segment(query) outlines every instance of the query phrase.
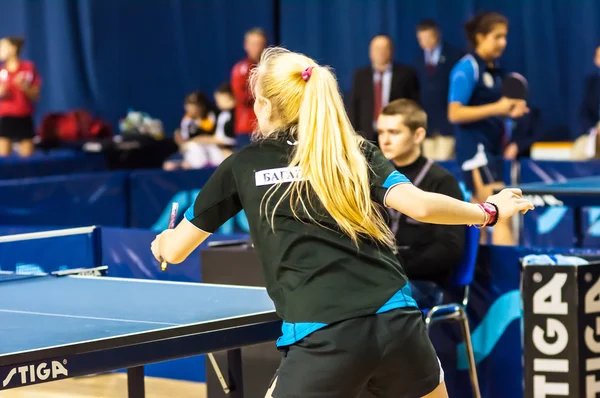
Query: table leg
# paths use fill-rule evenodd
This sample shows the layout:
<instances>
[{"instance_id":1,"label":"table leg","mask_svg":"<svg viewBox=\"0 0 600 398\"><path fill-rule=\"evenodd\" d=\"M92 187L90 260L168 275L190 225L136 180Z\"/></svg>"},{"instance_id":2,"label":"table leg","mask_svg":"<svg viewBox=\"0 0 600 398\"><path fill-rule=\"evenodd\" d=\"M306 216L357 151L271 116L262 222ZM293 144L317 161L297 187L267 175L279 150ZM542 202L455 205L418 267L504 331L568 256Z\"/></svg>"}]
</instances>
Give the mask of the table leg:
<instances>
[{"instance_id":1,"label":"table leg","mask_svg":"<svg viewBox=\"0 0 600 398\"><path fill-rule=\"evenodd\" d=\"M228 373L229 377L229 386L231 390L230 395L231 398L243 398L244 396L243 378L242 365L242 354L241 349L236 349L234 350L229 350L227 353Z\"/></svg>"},{"instance_id":2,"label":"table leg","mask_svg":"<svg viewBox=\"0 0 600 398\"><path fill-rule=\"evenodd\" d=\"M137 366L139 367L127 368L128 384L128 398L145 398L144 371L144 366Z\"/></svg>"},{"instance_id":3,"label":"table leg","mask_svg":"<svg viewBox=\"0 0 600 398\"><path fill-rule=\"evenodd\" d=\"M582 228L583 228L583 224L582 219L583 215L582 208L578 206L574 208L574 227L575 231L574 242L574 248L581 248L584 246L585 232Z\"/></svg>"}]
</instances>

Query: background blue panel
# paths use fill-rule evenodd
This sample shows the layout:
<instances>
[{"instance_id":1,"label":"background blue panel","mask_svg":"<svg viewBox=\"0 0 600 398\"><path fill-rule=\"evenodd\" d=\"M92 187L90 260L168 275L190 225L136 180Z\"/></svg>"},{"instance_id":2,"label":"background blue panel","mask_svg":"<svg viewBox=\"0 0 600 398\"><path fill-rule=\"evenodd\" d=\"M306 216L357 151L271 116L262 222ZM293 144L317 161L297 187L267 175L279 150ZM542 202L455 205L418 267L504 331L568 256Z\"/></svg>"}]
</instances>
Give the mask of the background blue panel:
<instances>
[{"instance_id":1,"label":"background blue panel","mask_svg":"<svg viewBox=\"0 0 600 398\"><path fill-rule=\"evenodd\" d=\"M179 219L183 218L183 213L193 204L198 192L204 185L214 171L214 167L197 170L180 170L168 172L160 170L154 170L133 172L130 176L130 193L129 226L136 228L152 228L157 223L161 225L163 229L167 227L171 207L171 203L175 201L179 203Z\"/></svg>"},{"instance_id":2,"label":"background blue panel","mask_svg":"<svg viewBox=\"0 0 600 398\"><path fill-rule=\"evenodd\" d=\"M102 171L106 170L105 160L103 154L77 152L68 150L52 150L47 153L40 151L36 152L30 158L23 158L15 154L9 157L0 158L0 180L7 179L37 177L56 175Z\"/></svg>"},{"instance_id":3,"label":"background blue panel","mask_svg":"<svg viewBox=\"0 0 600 398\"><path fill-rule=\"evenodd\" d=\"M154 259L150 250L150 245L156 236L156 232L141 229L111 228L103 227L100 232L102 245L101 249L103 264L108 265L111 276L190 282L200 282L200 250L205 249L210 241L246 239L248 234L234 234L230 235L212 234L206 241L190 254L186 260L180 264L172 265L164 272L160 270L160 264Z\"/></svg>"},{"instance_id":4,"label":"background blue panel","mask_svg":"<svg viewBox=\"0 0 600 398\"><path fill-rule=\"evenodd\" d=\"M0 181L0 225L42 225L65 226L99 225L108 226L125 226L127 222L127 174L123 172L112 172L48 177Z\"/></svg>"},{"instance_id":5,"label":"background blue panel","mask_svg":"<svg viewBox=\"0 0 600 398\"><path fill-rule=\"evenodd\" d=\"M129 226L135 228L146 228L155 231L162 231L168 227L172 202L177 202L179 206L177 222L183 219L183 215L188 208L193 205L198 194L215 169L207 168L198 170L182 170L167 172L160 170L141 171L132 173L130 177L129 212ZM248 221L243 211L226 222L222 226L217 232L224 234L249 233Z\"/></svg>"},{"instance_id":6,"label":"background blue panel","mask_svg":"<svg viewBox=\"0 0 600 398\"><path fill-rule=\"evenodd\" d=\"M49 112L83 108L115 124L131 108L144 111L163 120L168 132L172 132L183 114L183 98L190 91L201 88L212 97L212 91L223 81L228 80L232 65L243 57L243 36L245 31L255 26L261 26L273 40L273 8L271 0L213 0L191 1L186 0L140 1L106 0L53 0L49 2L32 0L3 1L0 16L0 37L8 35L23 35L27 39L23 56L36 62L43 79L42 97L39 107L38 116Z\"/></svg>"},{"instance_id":7,"label":"background blue panel","mask_svg":"<svg viewBox=\"0 0 600 398\"><path fill-rule=\"evenodd\" d=\"M433 0L413 1L391 0L354 1L340 0L324 1L310 0L281 0L281 43L294 50L304 52L318 61L335 67L343 92L347 93L350 89L353 71L358 67L368 65L368 47L371 37L381 33L388 34L395 42L395 59L403 63L412 63L419 52L415 34L416 25L422 18L434 18L440 26L444 38L453 45L468 49L463 27L467 19L479 11L495 11L503 13L509 20L508 46L501 61L503 69L521 73L528 79L530 88L530 104L541 109L544 122L549 131L568 127L573 135L580 135L579 107L583 92L585 75L594 72L593 56L600 37L600 27L596 21L600 11L600 2L593 0L568 1L556 0L503 1L493 0Z\"/></svg>"},{"instance_id":8,"label":"background blue panel","mask_svg":"<svg viewBox=\"0 0 600 398\"><path fill-rule=\"evenodd\" d=\"M521 231L521 244L526 245L559 246L568 246L573 244L574 234L574 214L573 209L566 207L539 207L523 216L523 223ZM542 161L536 161L525 159L520 162L520 169L521 183L564 181L571 178L594 176L600 175L600 161L576 162ZM589 247L600 247L600 233L599 228L596 224L598 220L598 211L595 207L583 211L582 226L584 230L584 246Z\"/></svg>"},{"instance_id":9,"label":"background blue panel","mask_svg":"<svg viewBox=\"0 0 600 398\"><path fill-rule=\"evenodd\" d=\"M583 243L584 247L600 247L600 207L595 207L591 208L584 208L582 215L582 228L584 232L584 238Z\"/></svg>"}]
</instances>

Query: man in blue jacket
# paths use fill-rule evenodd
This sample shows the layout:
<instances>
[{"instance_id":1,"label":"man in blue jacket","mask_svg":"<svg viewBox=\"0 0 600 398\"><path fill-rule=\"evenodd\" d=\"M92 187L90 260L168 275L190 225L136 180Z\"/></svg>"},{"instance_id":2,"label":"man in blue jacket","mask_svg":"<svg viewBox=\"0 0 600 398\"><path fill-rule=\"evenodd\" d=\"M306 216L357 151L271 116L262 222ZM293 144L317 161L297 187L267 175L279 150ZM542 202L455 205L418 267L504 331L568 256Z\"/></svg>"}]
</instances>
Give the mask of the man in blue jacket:
<instances>
[{"instance_id":1,"label":"man in blue jacket","mask_svg":"<svg viewBox=\"0 0 600 398\"><path fill-rule=\"evenodd\" d=\"M448 160L454 158L454 144L453 129L447 118L449 79L450 73L454 65L465 53L442 40L440 29L434 20L423 20L417 26L416 33L419 44L423 51L417 58L414 66L418 73L420 92L420 102L428 116L428 135L423 144L423 151L425 156L434 160Z\"/></svg>"}]
</instances>

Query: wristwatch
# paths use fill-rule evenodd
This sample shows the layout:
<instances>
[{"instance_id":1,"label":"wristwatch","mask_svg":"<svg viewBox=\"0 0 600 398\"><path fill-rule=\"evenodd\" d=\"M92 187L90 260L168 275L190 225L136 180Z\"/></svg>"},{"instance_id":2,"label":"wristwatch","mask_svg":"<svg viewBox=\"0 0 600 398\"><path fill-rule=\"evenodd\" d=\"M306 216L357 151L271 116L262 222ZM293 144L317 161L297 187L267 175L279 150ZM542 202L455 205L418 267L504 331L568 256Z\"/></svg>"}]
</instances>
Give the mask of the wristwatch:
<instances>
[{"instance_id":1,"label":"wristwatch","mask_svg":"<svg viewBox=\"0 0 600 398\"><path fill-rule=\"evenodd\" d=\"M487 223L483 226L493 226L497 223L498 219L498 209L496 205L490 202L485 202L480 204L480 206L483 210L483 211L489 215L489 217Z\"/></svg>"}]
</instances>

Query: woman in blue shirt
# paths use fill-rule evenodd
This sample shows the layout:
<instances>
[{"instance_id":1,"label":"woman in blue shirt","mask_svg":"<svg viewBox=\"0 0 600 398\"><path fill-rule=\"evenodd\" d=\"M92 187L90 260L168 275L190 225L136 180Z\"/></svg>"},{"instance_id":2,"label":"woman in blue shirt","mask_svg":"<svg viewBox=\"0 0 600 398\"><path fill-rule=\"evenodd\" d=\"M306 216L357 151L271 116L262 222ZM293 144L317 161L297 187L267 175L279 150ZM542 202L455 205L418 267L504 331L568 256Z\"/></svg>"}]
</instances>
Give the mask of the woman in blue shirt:
<instances>
[{"instance_id":1,"label":"woman in blue shirt","mask_svg":"<svg viewBox=\"0 0 600 398\"><path fill-rule=\"evenodd\" d=\"M474 51L464 56L453 68L450 78L448 118L455 126L456 144L456 157L463 171L466 185L473 193L473 200L480 200L492 194L494 189L504 186L503 164L504 138L504 121L506 117L517 118L528 112L527 103L523 100L509 99L501 95L502 74L497 64L497 59L502 55L507 43L508 20L500 14L490 12L477 15L464 25L467 37ZM513 239L509 221L498 223L494 229L492 243L499 245L513 245Z\"/></svg>"}]
</instances>

